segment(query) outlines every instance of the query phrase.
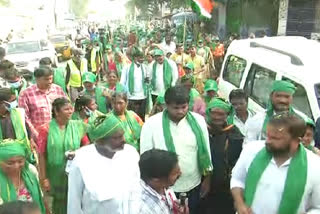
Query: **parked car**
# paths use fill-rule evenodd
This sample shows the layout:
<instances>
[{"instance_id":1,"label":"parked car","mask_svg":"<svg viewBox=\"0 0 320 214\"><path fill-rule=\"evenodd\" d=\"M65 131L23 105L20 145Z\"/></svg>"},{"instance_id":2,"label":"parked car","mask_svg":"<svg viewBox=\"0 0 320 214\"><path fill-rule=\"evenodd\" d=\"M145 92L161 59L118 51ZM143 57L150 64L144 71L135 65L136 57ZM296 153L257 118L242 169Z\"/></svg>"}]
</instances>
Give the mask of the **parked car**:
<instances>
[{"instance_id":1,"label":"parked car","mask_svg":"<svg viewBox=\"0 0 320 214\"><path fill-rule=\"evenodd\" d=\"M67 36L62 34L56 34L58 35L53 35L49 37L49 39L54 46L55 49L57 53L58 60L59 62L65 60L67 60L71 58L71 43Z\"/></svg>"},{"instance_id":2,"label":"parked car","mask_svg":"<svg viewBox=\"0 0 320 214\"><path fill-rule=\"evenodd\" d=\"M265 37L267 38L239 40L233 41L229 47L225 57L220 76L219 84L220 92L223 97L228 98L230 91L236 88L242 88L249 95L249 108L256 112L265 111L269 96L271 87L273 80L286 80L291 82L295 85L297 89L293 97L293 106L299 111L316 120L320 115L320 76L319 72L320 62L319 58L320 48L320 43L303 37Z\"/></svg>"},{"instance_id":3,"label":"parked car","mask_svg":"<svg viewBox=\"0 0 320 214\"><path fill-rule=\"evenodd\" d=\"M46 57L50 57L54 65L58 65L56 52L53 46L49 41L45 40L33 40L19 40L13 41L8 43L6 47L6 54L7 52L6 59L11 60L15 64L18 70L27 70L33 72L35 68L39 67L39 62L41 58Z\"/></svg>"}]
</instances>

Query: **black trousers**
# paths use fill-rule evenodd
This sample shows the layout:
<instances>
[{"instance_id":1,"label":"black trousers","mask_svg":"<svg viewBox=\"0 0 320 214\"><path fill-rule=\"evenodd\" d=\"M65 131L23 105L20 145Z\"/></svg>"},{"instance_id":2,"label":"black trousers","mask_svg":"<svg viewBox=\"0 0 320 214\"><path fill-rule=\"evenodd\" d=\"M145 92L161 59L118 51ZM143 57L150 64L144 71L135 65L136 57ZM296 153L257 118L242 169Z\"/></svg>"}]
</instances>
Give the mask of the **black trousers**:
<instances>
[{"instance_id":1,"label":"black trousers","mask_svg":"<svg viewBox=\"0 0 320 214\"><path fill-rule=\"evenodd\" d=\"M200 192L201 184L191 190L187 192L188 203L189 211L190 214L203 214L199 212L200 196ZM177 198L178 200L180 196L180 193L175 193Z\"/></svg>"},{"instance_id":2,"label":"black trousers","mask_svg":"<svg viewBox=\"0 0 320 214\"><path fill-rule=\"evenodd\" d=\"M134 111L144 122L145 120L146 103L146 99L138 100L131 100L129 99L128 109Z\"/></svg>"}]
</instances>

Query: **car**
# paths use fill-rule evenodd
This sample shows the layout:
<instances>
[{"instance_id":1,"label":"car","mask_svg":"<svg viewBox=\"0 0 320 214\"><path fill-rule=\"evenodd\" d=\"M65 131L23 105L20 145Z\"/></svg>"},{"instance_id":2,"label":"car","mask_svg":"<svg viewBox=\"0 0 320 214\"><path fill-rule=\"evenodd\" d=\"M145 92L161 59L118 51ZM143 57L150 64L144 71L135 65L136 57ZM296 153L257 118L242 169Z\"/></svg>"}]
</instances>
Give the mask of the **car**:
<instances>
[{"instance_id":1,"label":"car","mask_svg":"<svg viewBox=\"0 0 320 214\"><path fill-rule=\"evenodd\" d=\"M316 41L307 39L303 37L296 37L280 36L278 37L269 37L254 39L236 40L232 42L227 51L220 74L219 81L219 90L222 97L228 98L230 91L237 88L243 89L249 95L249 108L255 112L263 111L266 109L272 84L274 80L286 80L292 82L297 88L293 98L293 107L316 121L320 115L320 76L318 72L320 65L319 55L320 49L320 43Z\"/></svg>"},{"instance_id":2,"label":"car","mask_svg":"<svg viewBox=\"0 0 320 214\"><path fill-rule=\"evenodd\" d=\"M58 35L53 35L49 37L49 39L54 46L55 49L57 53L58 61L60 62L64 60L67 60L71 58L71 43L67 36L62 34L56 34Z\"/></svg>"},{"instance_id":3,"label":"car","mask_svg":"<svg viewBox=\"0 0 320 214\"><path fill-rule=\"evenodd\" d=\"M39 62L41 58L45 57L49 57L53 63L53 65L57 65L57 57L56 52L52 44L48 40L34 39L24 39L22 40L17 40L10 42L6 45L6 59L13 62L18 70L25 70L33 72L35 68L39 67Z\"/></svg>"}]
</instances>

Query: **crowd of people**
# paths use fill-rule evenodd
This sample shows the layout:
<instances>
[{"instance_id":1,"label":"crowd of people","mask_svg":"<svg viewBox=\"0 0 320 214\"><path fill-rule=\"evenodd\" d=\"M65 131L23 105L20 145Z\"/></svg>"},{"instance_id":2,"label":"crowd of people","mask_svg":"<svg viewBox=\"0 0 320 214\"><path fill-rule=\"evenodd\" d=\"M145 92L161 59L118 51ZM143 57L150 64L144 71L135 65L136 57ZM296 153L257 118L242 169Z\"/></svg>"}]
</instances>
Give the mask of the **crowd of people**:
<instances>
[{"instance_id":1,"label":"crowd of people","mask_svg":"<svg viewBox=\"0 0 320 214\"><path fill-rule=\"evenodd\" d=\"M290 82L279 80L273 82L266 112L256 113L248 109L248 97L242 89L234 89L229 95L229 100L219 96L219 72L225 51L223 43L209 35L201 36L192 43L176 41L170 31L153 31L149 34L133 27L128 34L119 33L118 29L106 38L103 31L89 39L78 36L76 41L77 47L72 50L72 57L64 67L54 68L49 58L42 58L32 80L28 82L20 75L14 64L5 59L5 53L0 59L0 202L0 213L29 214L105 214L207 214L211 213L268 214L320 213L320 158L320 152L313 142L316 129L314 121L293 108L292 102L296 87ZM127 48L123 46L124 40L128 43Z\"/></svg>"}]
</instances>

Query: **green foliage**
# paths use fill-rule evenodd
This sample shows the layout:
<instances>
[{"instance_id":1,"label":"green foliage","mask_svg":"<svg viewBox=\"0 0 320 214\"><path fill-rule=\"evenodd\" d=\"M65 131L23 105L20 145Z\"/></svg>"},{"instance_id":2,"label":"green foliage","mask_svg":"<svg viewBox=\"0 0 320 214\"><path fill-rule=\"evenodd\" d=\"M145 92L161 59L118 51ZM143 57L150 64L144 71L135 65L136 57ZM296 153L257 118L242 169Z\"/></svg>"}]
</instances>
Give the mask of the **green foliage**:
<instances>
[{"instance_id":1,"label":"green foliage","mask_svg":"<svg viewBox=\"0 0 320 214\"><path fill-rule=\"evenodd\" d=\"M11 6L10 5L10 0L0 0L0 6L5 7Z\"/></svg>"},{"instance_id":2,"label":"green foliage","mask_svg":"<svg viewBox=\"0 0 320 214\"><path fill-rule=\"evenodd\" d=\"M86 17L87 13L88 13L88 9L87 7L89 3L89 0L70 0L70 6L72 11L75 15L77 17L82 18Z\"/></svg>"}]
</instances>

